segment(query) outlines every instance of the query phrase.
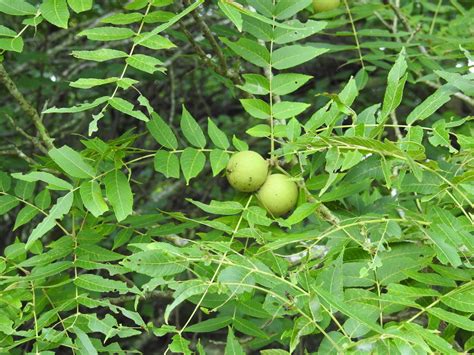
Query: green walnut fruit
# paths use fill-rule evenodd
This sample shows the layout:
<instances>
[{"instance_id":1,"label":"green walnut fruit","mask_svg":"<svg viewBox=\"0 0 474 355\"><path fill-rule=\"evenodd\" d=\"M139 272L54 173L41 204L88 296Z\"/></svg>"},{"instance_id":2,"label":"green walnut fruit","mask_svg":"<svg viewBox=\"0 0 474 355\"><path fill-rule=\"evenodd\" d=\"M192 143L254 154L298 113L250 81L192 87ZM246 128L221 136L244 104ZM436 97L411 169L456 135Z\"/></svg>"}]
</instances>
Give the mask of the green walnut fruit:
<instances>
[{"instance_id":1,"label":"green walnut fruit","mask_svg":"<svg viewBox=\"0 0 474 355\"><path fill-rule=\"evenodd\" d=\"M228 181L232 187L239 191L246 192L253 192L258 190L263 184L267 178L268 174L268 162L259 154L253 151L244 151L233 154L228 163L226 170Z\"/></svg>"},{"instance_id":2,"label":"green walnut fruit","mask_svg":"<svg viewBox=\"0 0 474 355\"><path fill-rule=\"evenodd\" d=\"M256 195L262 204L270 214L276 217L286 214L294 208L297 202L298 196L298 188L295 182L291 181L288 176L281 174L271 174L267 179Z\"/></svg>"},{"instance_id":3,"label":"green walnut fruit","mask_svg":"<svg viewBox=\"0 0 474 355\"><path fill-rule=\"evenodd\" d=\"M316 13L317 12L321 12L328 11L332 10L336 8L340 5L340 0L313 0L313 7Z\"/></svg>"}]
</instances>

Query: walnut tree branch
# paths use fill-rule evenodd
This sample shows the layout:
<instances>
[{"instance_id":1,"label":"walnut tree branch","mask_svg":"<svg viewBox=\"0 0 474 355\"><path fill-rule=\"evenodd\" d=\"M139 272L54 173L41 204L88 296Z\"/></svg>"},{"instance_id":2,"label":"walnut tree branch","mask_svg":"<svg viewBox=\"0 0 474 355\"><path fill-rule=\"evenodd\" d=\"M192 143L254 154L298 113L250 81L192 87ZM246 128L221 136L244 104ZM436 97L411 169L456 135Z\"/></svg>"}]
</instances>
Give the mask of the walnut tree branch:
<instances>
[{"instance_id":1,"label":"walnut tree branch","mask_svg":"<svg viewBox=\"0 0 474 355\"><path fill-rule=\"evenodd\" d=\"M54 148L53 139L49 136L40 116L35 108L28 102L24 96L19 90L15 83L11 79L3 64L0 64L0 81L6 88L12 96L18 103L22 109L29 117L32 121L38 131L40 137L43 142L48 149Z\"/></svg>"},{"instance_id":2,"label":"walnut tree branch","mask_svg":"<svg viewBox=\"0 0 474 355\"><path fill-rule=\"evenodd\" d=\"M32 136L20 127L18 126L14 120L10 115L6 114L6 116L8 120L14 129L28 140L37 148L43 153L47 153L47 149L43 146L37 137Z\"/></svg>"},{"instance_id":3,"label":"walnut tree branch","mask_svg":"<svg viewBox=\"0 0 474 355\"><path fill-rule=\"evenodd\" d=\"M220 66L210 59L206 53L199 45L196 40L183 23L179 23L180 28L187 38L196 53L205 64L212 70L218 74L231 80L234 84L242 86L243 82L239 74L229 69L226 70ZM251 95L246 92L242 92L244 97L250 97Z\"/></svg>"},{"instance_id":4,"label":"walnut tree branch","mask_svg":"<svg viewBox=\"0 0 474 355\"><path fill-rule=\"evenodd\" d=\"M227 62L225 56L211 31L209 27L202 17L196 12L192 12L191 15L209 42L213 50L217 57L223 72L227 72L228 70ZM185 0L186 5L191 5L190 0Z\"/></svg>"}]
</instances>

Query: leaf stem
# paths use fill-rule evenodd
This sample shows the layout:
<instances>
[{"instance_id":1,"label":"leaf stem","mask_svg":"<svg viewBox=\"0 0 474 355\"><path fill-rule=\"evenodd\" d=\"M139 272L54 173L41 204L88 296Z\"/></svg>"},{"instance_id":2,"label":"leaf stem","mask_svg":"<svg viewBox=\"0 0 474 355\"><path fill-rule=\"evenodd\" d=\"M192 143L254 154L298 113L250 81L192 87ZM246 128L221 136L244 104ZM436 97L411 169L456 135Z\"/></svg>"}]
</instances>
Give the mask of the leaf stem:
<instances>
[{"instance_id":1,"label":"leaf stem","mask_svg":"<svg viewBox=\"0 0 474 355\"><path fill-rule=\"evenodd\" d=\"M356 44L356 46L361 64L362 68L365 69L365 66L362 53L361 50L360 44L354 22L349 5L347 0L344 0L345 7L350 20L351 25L353 32L354 37Z\"/></svg>"}]
</instances>

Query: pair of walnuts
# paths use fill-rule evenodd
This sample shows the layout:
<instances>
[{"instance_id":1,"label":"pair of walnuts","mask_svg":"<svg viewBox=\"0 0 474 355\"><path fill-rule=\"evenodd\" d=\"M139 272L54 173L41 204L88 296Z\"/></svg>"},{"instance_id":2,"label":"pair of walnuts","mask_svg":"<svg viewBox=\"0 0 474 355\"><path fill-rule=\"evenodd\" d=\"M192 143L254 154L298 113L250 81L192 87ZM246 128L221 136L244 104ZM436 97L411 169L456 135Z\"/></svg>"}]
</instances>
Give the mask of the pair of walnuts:
<instances>
[{"instance_id":1,"label":"pair of walnuts","mask_svg":"<svg viewBox=\"0 0 474 355\"><path fill-rule=\"evenodd\" d=\"M289 212L295 207L298 197L298 187L289 177L283 174L269 174L269 164L261 155L253 151L242 151L233 155L229 161L226 169L228 181L232 187L241 192L257 192L256 196L268 212L274 216L280 216ZM321 12L333 10L340 5L340 0L313 0L313 7L316 12Z\"/></svg>"},{"instance_id":2,"label":"pair of walnuts","mask_svg":"<svg viewBox=\"0 0 474 355\"><path fill-rule=\"evenodd\" d=\"M228 180L231 186L237 190L243 192L253 192L258 191L256 195L260 202L271 215L276 216L280 216L286 214L294 208L297 202L298 196L298 187L289 177L283 174L269 174L269 164L261 155L253 151L243 151L234 154L229 161L226 170Z\"/></svg>"}]
</instances>

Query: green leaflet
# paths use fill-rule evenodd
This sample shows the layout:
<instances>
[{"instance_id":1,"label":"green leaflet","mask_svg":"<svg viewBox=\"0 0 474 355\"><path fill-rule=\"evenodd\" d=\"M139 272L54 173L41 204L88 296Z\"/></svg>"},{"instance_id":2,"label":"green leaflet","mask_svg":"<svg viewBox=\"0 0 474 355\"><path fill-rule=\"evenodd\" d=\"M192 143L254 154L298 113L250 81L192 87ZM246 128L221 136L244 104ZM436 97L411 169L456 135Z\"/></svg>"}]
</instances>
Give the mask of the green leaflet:
<instances>
[{"instance_id":1,"label":"green leaflet","mask_svg":"<svg viewBox=\"0 0 474 355\"><path fill-rule=\"evenodd\" d=\"M191 199L187 199L187 201L191 202L202 210L208 213L220 215L232 215L237 214L243 211L243 207L240 203L232 201L228 201L222 202L213 200L209 205Z\"/></svg>"},{"instance_id":2,"label":"green leaflet","mask_svg":"<svg viewBox=\"0 0 474 355\"><path fill-rule=\"evenodd\" d=\"M119 111L137 119L146 122L149 120L147 116L140 111L134 109L134 105L131 103L123 99L118 97L115 97L108 100L109 104L114 108Z\"/></svg>"},{"instance_id":3,"label":"green leaflet","mask_svg":"<svg viewBox=\"0 0 474 355\"><path fill-rule=\"evenodd\" d=\"M428 308L427 312L442 320L449 322L455 326L460 328L472 332L474 331L474 322L467 317L450 312L438 307L433 307L429 309Z\"/></svg>"},{"instance_id":4,"label":"green leaflet","mask_svg":"<svg viewBox=\"0 0 474 355\"><path fill-rule=\"evenodd\" d=\"M8 78L0 67L0 77L7 89L2 110L12 118L0 121L0 231L0 348L6 353L53 353L71 349L79 354L121 354L140 347L137 340L147 333L157 336L155 352L283 355L297 352L329 354L371 352L376 354L473 352L472 281L474 174L471 106L474 80L466 1L407 3L400 7L404 20L392 21L399 12L377 0L340 3L330 11L314 10L311 0L184 1L177 7L174 0L139 0L107 2L88 0L0 0L0 12L8 20L0 28L0 52ZM232 190L224 176L231 153L254 149L269 158L272 173L289 173L300 186L297 207L284 218L272 218L253 195ZM38 118L19 97L19 91L33 109L45 108ZM44 149L49 136L56 147Z\"/></svg>"},{"instance_id":5,"label":"green leaflet","mask_svg":"<svg viewBox=\"0 0 474 355\"><path fill-rule=\"evenodd\" d=\"M140 292L135 286L130 288L125 282L108 279L102 277L98 275L84 274L74 280L75 285L86 290L97 292L117 292L121 294L125 294L129 292L140 294Z\"/></svg>"},{"instance_id":6,"label":"green leaflet","mask_svg":"<svg viewBox=\"0 0 474 355\"><path fill-rule=\"evenodd\" d=\"M0 196L0 215L2 215L6 213L17 206L18 206L19 202L19 201L15 196L7 195L3 195L5 196Z\"/></svg>"},{"instance_id":7,"label":"green leaflet","mask_svg":"<svg viewBox=\"0 0 474 355\"><path fill-rule=\"evenodd\" d=\"M407 78L405 74L407 69L407 65L405 57L407 52L403 49L400 53L394 65L390 71L388 75L387 83L380 120L384 122L391 112L392 112L400 105L402 98L404 86Z\"/></svg>"},{"instance_id":8,"label":"green leaflet","mask_svg":"<svg viewBox=\"0 0 474 355\"><path fill-rule=\"evenodd\" d=\"M70 16L66 0L44 0L41 5L40 8L42 16L49 22L54 25L63 28L68 29L68 22Z\"/></svg>"},{"instance_id":9,"label":"green leaflet","mask_svg":"<svg viewBox=\"0 0 474 355\"><path fill-rule=\"evenodd\" d=\"M236 338L232 329L229 326L228 331L227 341L225 349L225 355L244 355L245 353L242 347L239 342Z\"/></svg>"},{"instance_id":10,"label":"green leaflet","mask_svg":"<svg viewBox=\"0 0 474 355\"><path fill-rule=\"evenodd\" d=\"M128 180L126 176L119 170L113 170L104 177L104 182L106 190L106 194L113 208L116 217L118 221L122 221L133 212L133 194Z\"/></svg>"},{"instance_id":11,"label":"green leaflet","mask_svg":"<svg viewBox=\"0 0 474 355\"><path fill-rule=\"evenodd\" d=\"M67 0L69 6L74 12L79 13L87 11L91 9L93 4L93 0Z\"/></svg>"},{"instance_id":12,"label":"green leaflet","mask_svg":"<svg viewBox=\"0 0 474 355\"><path fill-rule=\"evenodd\" d=\"M100 186L98 182L91 180L92 181L87 181L81 184L80 191L81 198L84 205L95 217L98 217L104 213L108 211L108 207L102 195L102 191Z\"/></svg>"},{"instance_id":13,"label":"green leaflet","mask_svg":"<svg viewBox=\"0 0 474 355\"><path fill-rule=\"evenodd\" d=\"M46 216L33 230L28 238L26 245L26 249L29 249L35 241L39 239L56 226L57 221L60 221L71 209L74 197L72 192L68 192L67 194L59 198L56 203L50 210Z\"/></svg>"},{"instance_id":14,"label":"green leaflet","mask_svg":"<svg viewBox=\"0 0 474 355\"><path fill-rule=\"evenodd\" d=\"M157 250L150 250L136 253L123 261L123 265L130 270L153 277L160 277L174 275L182 272L186 270L186 263L181 258L177 258Z\"/></svg>"},{"instance_id":15,"label":"green leaflet","mask_svg":"<svg viewBox=\"0 0 474 355\"><path fill-rule=\"evenodd\" d=\"M215 149L210 152L209 158L213 175L214 176L216 176L225 169L230 158L230 155L224 151L219 149Z\"/></svg>"},{"instance_id":16,"label":"green leaflet","mask_svg":"<svg viewBox=\"0 0 474 355\"><path fill-rule=\"evenodd\" d=\"M267 67L270 63L270 54L267 48L261 45L254 41L247 39L241 38L236 42L232 42L224 38L221 40L237 54L247 61L257 66L262 67Z\"/></svg>"},{"instance_id":17,"label":"green leaflet","mask_svg":"<svg viewBox=\"0 0 474 355\"><path fill-rule=\"evenodd\" d=\"M297 66L315 58L327 52L329 50L326 48L317 48L309 46L295 45L291 45L284 47L280 48L273 52L272 61L272 65L275 69L279 69L279 70L291 68Z\"/></svg>"},{"instance_id":18,"label":"green leaflet","mask_svg":"<svg viewBox=\"0 0 474 355\"><path fill-rule=\"evenodd\" d=\"M190 326L185 329L186 332L198 333L202 333L213 332L217 330L221 329L232 323L232 316L222 316L218 317L212 319L206 320Z\"/></svg>"},{"instance_id":19,"label":"green leaflet","mask_svg":"<svg viewBox=\"0 0 474 355\"><path fill-rule=\"evenodd\" d=\"M204 135L203 131L200 126L191 114L187 110L183 105L182 110L182 114L180 123L181 129L183 134L190 144L198 148L204 148L206 145L206 138Z\"/></svg>"},{"instance_id":20,"label":"green leaflet","mask_svg":"<svg viewBox=\"0 0 474 355\"><path fill-rule=\"evenodd\" d=\"M161 71L163 72L166 70L162 66L164 63L158 59L147 55L139 54L134 54L134 55L126 59L126 63L134 68L147 73L152 74L157 71Z\"/></svg>"},{"instance_id":21,"label":"green leaflet","mask_svg":"<svg viewBox=\"0 0 474 355\"><path fill-rule=\"evenodd\" d=\"M95 176L95 172L92 166L89 165L80 154L68 146L65 145L60 148L54 148L49 151L49 156L53 159L55 163L59 165L61 169L71 176L78 178L90 178Z\"/></svg>"},{"instance_id":22,"label":"green leaflet","mask_svg":"<svg viewBox=\"0 0 474 355\"><path fill-rule=\"evenodd\" d=\"M147 123L147 127L150 132L156 141L161 145L169 149L174 150L178 148L178 142L176 137L172 130L158 114L154 113L151 116L151 120Z\"/></svg>"},{"instance_id":23,"label":"green leaflet","mask_svg":"<svg viewBox=\"0 0 474 355\"><path fill-rule=\"evenodd\" d=\"M77 35L80 36L84 36L88 39L94 41L115 41L127 39L134 35L134 31L128 28L112 27L106 26L104 27L98 27L84 30Z\"/></svg>"},{"instance_id":24,"label":"green leaflet","mask_svg":"<svg viewBox=\"0 0 474 355\"><path fill-rule=\"evenodd\" d=\"M241 99L240 101L245 111L253 117L260 119L266 119L270 118L271 114L270 106L264 101L260 99Z\"/></svg>"},{"instance_id":25,"label":"green leaflet","mask_svg":"<svg viewBox=\"0 0 474 355\"><path fill-rule=\"evenodd\" d=\"M204 153L196 149L190 147L184 149L183 153L181 155L180 160L181 168L187 184L189 185L191 179L196 177L204 168L206 160Z\"/></svg>"},{"instance_id":26,"label":"green leaflet","mask_svg":"<svg viewBox=\"0 0 474 355\"><path fill-rule=\"evenodd\" d=\"M218 4L219 7L223 12L226 16L226 17L230 19L240 32L242 31L242 27L243 23L242 16L236 8L231 5L226 3L222 1L219 1Z\"/></svg>"},{"instance_id":27,"label":"green leaflet","mask_svg":"<svg viewBox=\"0 0 474 355\"><path fill-rule=\"evenodd\" d=\"M39 211L37 208L27 205L21 209L17 215L13 229L14 230L15 230L31 221L34 217L38 215Z\"/></svg>"},{"instance_id":28,"label":"green leaflet","mask_svg":"<svg viewBox=\"0 0 474 355\"><path fill-rule=\"evenodd\" d=\"M180 165L179 160L177 154L163 150L160 150L156 152L154 159L154 166L156 171L162 173L165 177L170 178L180 178Z\"/></svg>"},{"instance_id":29,"label":"green leaflet","mask_svg":"<svg viewBox=\"0 0 474 355\"><path fill-rule=\"evenodd\" d=\"M23 50L24 46L24 42L22 38L21 37L18 37L14 38L0 38L0 49L6 50L7 51L11 51L21 53Z\"/></svg>"},{"instance_id":30,"label":"green leaflet","mask_svg":"<svg viewBox=\"0 0 474 355\"><path fill-rule=\"evenodd\" d=\"M172 337L172 341L170 345L169 346L170 350L176 353L181 353L187 355L191 355L192 353L189 348L191 342L187 340L178 334L177 334Z\"/></svg>"},{"instance_id":31,"label":"green leaflet","mask_svg":"<svg viewBox=\"0 0 474 355\"><path fill-rule=\"evenodd\" d=\"M83 50L81 51L79 50L71 52L73 56L80 59L100 62L127 57L127 53L118 50L105 48L94 50Z\"/></svg>"},{"instance_id":32,"label":"green leaflet","mask_svg":"<svg viewBox=\"0 0 474 355\"><path fill-rule=\"evenodd\" d=\"M226 135L222 130L217 127L217 126L211 118L208 118L208 133L211 140L217 147L225 150L229 148L230 144Z\"/></svg>"},{"instance_id":33,"label":"green leaflet","mask_svg":"<svg viewBox=\"0 0 474 355\"><path fill-rule=\"evenodd\" d=\"M19 180L30 182L42 181L48 184L48 188L52 190L72 190L72 185L64 180L57 177L49 173L43 172L32 172L27 174L17 173L12 174L13 177ZM74 158L78 158L75 155Z\"/></svg>"},{"instance_id":34,"label":"green leaflet","mask_svg":"<svg viewBox=\"0 0 474 355\"><path fill-rule=\"evenodd\" d=\"M453 87L448 85L449 86L444 86L439 89L414 109L408 116L406 120L408 124L412 124L416 121L420 121L425 119L429 117L433 114L442 106L449 101L451 96L455 91Z\"/></svg>"},{"instance_id":35,"label":"green leaflet","mask_svg":"<svg viewBox=\"0 0 474 355\"><path fill-rule=\"evenodd\" d=\"M24 0L20 0L12 2L7 0L0 0L0 12L7 14L7 15L18 16L34 15L36 12L36 8L28 2Z\"/></svg>"}]
</instances>

